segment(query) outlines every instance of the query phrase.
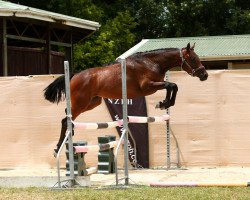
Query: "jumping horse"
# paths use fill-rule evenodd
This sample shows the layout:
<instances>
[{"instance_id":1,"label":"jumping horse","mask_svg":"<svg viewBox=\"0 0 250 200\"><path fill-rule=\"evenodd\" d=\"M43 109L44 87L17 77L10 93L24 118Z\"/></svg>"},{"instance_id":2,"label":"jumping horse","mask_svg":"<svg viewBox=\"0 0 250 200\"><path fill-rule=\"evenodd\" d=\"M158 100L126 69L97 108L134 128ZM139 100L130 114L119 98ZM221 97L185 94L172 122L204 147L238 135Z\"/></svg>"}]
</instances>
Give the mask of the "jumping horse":
<instances>
[{"instance_id":1,"label":"jumping horse","mask_svg":"<svg viewBox=\"0 0 250 200\"><path fill-rule=\"evenodd\" d=\"M176 84L174 83L164 81L165 73L172 68L179 66L190 75L198 78L202 81L206 80L208 77L205 67L201 64L200 59L194 51L195 43L191 48L189 42L187 47L181 49L175 48L168 48L136 53L126 58L126 63L127 97L132 98L154 94L158 90L167 89L166 99L157 104L155 108L165 109L174 105L178 88ZM90 68L73 75L71 75L70 85L71 95L71 102L72 120L74 120L83 112L93 109L101 104L102 98L122 99L122 76L120 62L114 62L114 63L101 67ZM47 87L44 90L44 95L45 99L53 103L57 103L64 99L65 91L65 81L64 75L59 77ZM67 128L67 118L62 119L61 133L55 153L57 153L65 137L65 133Z\"/></svg>"}]
</instances>

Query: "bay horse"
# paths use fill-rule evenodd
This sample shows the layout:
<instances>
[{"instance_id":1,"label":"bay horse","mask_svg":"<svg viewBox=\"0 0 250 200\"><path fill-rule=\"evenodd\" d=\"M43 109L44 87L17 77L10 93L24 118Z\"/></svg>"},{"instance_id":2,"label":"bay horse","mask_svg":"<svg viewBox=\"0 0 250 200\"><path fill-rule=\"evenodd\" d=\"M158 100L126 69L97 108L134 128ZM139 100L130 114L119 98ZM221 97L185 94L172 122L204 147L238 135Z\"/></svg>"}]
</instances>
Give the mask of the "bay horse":
<instances>
[{"instance_id":1,"label":"bay horse","mask_svg":"<svg viewBox=\"0 0 250 200\"><path fill-rule=\"evenodd\" d=\"M178 88L175 83L167 82L164 81L165 73L172 68L179 66L189 74L192 76L197 77L202 81L206 80L208 77L205 67L201 64L200 59L194 51L195 43L191 48L190 43L183 49L173 48L160 49L144 52L136 53L126 58L126 66L127 94L127 98L132 98L154 94L158 90L167 89L166 99L156 105L156 108L165 109L174 105ZM101 104L102 98L121 99L122 97L122 78L121 65L118 61L102 67L89 68L71 76L70 84L71 96L71 102L72 120L74 120L82 113L92 109ZM44 90L44 95L45 99L53 103L57 102L57 103L64 99L65 91L65 82L64 75L59 77L47 87ZM60 122L62 123L60 136L55 153L57 153L65 137L65 133L67 128L67 119L66 117Z\"/></svg>"}]
</instances>

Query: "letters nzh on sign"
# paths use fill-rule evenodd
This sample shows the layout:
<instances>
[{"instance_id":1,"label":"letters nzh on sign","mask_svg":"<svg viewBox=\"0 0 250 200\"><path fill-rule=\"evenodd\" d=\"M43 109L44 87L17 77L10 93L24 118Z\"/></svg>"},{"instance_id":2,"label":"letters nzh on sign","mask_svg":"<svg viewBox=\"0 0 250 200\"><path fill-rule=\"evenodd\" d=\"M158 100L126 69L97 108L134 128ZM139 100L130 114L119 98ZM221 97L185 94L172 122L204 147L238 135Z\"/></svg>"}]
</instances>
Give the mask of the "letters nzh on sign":
<instances>
[{"instance_id":1,"label":"letters nzh on sign","mask_svg":"<svg viewBox=\"0 0 250 200\"><path fill-rule=\"evenodd\" d=\"M111 104L118 105L122 105L123 103L123 99L108 99L108 102ZM127 99L127 105L133 105L133 99Z\"/></svg>"}]
</instances>

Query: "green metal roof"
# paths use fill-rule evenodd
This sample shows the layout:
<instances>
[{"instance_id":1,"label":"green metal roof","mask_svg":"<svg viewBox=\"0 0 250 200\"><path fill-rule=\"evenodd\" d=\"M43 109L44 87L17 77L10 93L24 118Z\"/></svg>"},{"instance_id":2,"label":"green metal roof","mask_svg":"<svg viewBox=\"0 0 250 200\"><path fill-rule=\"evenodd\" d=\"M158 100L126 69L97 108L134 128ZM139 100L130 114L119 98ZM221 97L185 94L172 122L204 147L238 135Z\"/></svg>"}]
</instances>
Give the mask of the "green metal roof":
<instances>
[{"instance_id":1,"label":"green metal roof","mask_svg":"<svg viewBox=\"0 0 250 200\"><path fill-rule=\"evenodd\" d=\"M76 27L78 28L91 30L95 31L96 30L100 27L100 24L96 22L82 19L65 15L60 14L43 10L25 6L5 1L0 0L0 16L9 17L13 16L14 17L27 18L45 21L53 23L57 23L64 24L68 26Z\"/></svg>"},{"instance_id":2,"label":"green metal roof","mask_svg":"<svg viewBox=\"0 0 250 200\"><path fill-rule=\"evenodd\" d=\"M199 56L203 60L241 60L250 59L250 35L229 35L225 36L217 36L195 37L169 38L157 39L147 39L143 40L133 48L129 51L122 55L128 55L137 52L143 52L156 49L165 48L179 48L186 47L187 43L191 44L195 43L195 51Z\"/></svg>"}]
</instances>

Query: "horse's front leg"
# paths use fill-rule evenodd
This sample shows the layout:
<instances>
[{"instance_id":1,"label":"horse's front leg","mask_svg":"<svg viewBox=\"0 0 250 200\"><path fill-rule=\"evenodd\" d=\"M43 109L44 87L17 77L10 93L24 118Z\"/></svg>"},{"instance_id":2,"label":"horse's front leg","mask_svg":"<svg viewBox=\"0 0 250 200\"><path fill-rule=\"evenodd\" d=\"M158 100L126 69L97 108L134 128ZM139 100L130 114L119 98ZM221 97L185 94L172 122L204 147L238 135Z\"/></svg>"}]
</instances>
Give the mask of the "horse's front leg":
<instances>
[{"instance_id":1,"label":"horse's front leg","mask_svg":"<svg viewBox=\"0 0 250 200\"><path fill-rule=\"evenodd\" d=\"M170 106L168 107L173 106L175 105L176 96L178 91L178 87L175 83L169 82L170 87L172 91L172 93L170 101Z\"/></svg>"},{"instance_id":2,"label":"horse's front leg","mask_svg":"<svg viewBox=\"0 0 250 200\"><path fill-rule=\"evenodd\" d=\"M174 83L170 82L165 82L166 96L165 100L162 100L164 101L158 103L156 106L156 108L165 109L169 108L169 107L174 105L175 104L176 96L178 90L178 86Z\"/></svg>"}]
</instances>

